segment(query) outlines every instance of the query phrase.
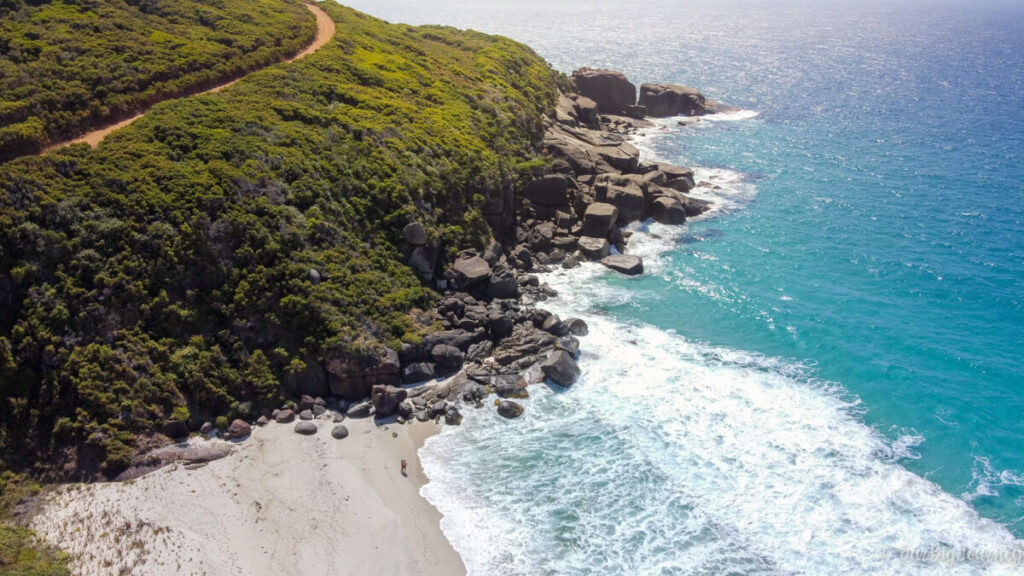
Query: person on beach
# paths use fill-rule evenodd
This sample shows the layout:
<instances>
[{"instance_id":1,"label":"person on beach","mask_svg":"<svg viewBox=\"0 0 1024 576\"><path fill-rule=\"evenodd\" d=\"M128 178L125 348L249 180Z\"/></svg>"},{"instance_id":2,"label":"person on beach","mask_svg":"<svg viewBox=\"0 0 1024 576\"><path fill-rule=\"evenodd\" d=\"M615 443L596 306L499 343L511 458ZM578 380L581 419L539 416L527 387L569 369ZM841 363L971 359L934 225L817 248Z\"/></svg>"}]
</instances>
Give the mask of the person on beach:
<instances>
[{"instance_id":1,"label":"person on beach","mask_svg":"<svg viewBox=\"0 0 1024 576\"><path fill-rule=\"evenodd\" d=\"M403 458L401 461L401 472L403 476L407 476L407 461Z\"/></svg>"}]
</instances>

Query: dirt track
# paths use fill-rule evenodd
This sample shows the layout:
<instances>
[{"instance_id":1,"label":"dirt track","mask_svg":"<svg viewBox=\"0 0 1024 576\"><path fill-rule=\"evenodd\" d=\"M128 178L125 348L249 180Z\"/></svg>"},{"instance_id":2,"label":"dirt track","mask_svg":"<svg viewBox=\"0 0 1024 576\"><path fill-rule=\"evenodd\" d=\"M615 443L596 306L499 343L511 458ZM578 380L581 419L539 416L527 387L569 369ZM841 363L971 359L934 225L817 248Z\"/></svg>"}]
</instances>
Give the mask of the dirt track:
<instances>
[{"instance_id":1,"label":"dirt track","mask_svg":"<svg viewBox=\"0 0 1024 576\"><path fill-rule=\"evenodd\" d=\"M284 61L286 63L300 59L317 51L333 38L336 28L335 23L327 13L317 6L307 3L306 7L316 16L317 32L312 43L300 52ZM83 135L73 139L51 145L43 150L42 155L71 144L86 143L93 147L97 146L107 135L134 122L145 115L149 111L147 110L125 120L95 129ZM245 78L247 75L224 83L197 94L205 94L218 92ZM176 98L167 98L171 100Z\"/></svg>"}]
</instances>

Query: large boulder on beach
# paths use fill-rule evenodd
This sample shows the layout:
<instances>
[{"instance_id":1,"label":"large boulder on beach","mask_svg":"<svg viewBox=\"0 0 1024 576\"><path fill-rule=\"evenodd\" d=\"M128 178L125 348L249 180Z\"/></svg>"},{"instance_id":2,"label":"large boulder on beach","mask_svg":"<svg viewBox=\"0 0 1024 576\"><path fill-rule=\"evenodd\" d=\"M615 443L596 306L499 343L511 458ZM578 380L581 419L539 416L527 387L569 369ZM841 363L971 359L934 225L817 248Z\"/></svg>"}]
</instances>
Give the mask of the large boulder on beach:
<instances>
[{"instance_id":1,"label":"large boulder on beach","mask_svg":"<svg viewBox=\"0 0 1024 576\"><path fill-rule=\"evenodd\" d=\"M528 234L529 247L533 250L539 252L546 252L553 246L553 240L557 233L557 228L555 224L551 222L543 222L532 227Z\"/></svg>"},{"instance_id":2,"label":"large boulder on beach","mask_svg":"<svg viewBox=\"0 0 1024 576\"><path fill-rule=\"evenodd\" d=\"M436 374L436 369L435 364L428 362L414 362L407 365L403 370L402 379L404 383L408 384L424 382L435 378Z\"/></svg>"},{"instance_id":3,"label":"large boulder on beach","mask_svg":"<svg viewBox=\"0 0 1024 576\"><path fill-rule=\"evenodd\" d=\"M596 170L596 165L593 158L588 153L589 146L578 140L566 136L546 134L543 144L543 149L554 158L566 162L576 174L593 174Z\"/></svg>"},{"instance_id":4,"label":"large boulder on beach","mask_svg":"<svg viewBox=\"0 0 1024 576\"><path fill-rule=\"evenodd\" d=\"M464 361L464 354L456 347L446 344L437 344L431 350L431 357L438 366L454 370L460 367Z\"/></svg>"},{"instance_id":5,"label":"large boulder on beach","mask_svg":"<svg viewBox=\"0 0 1024 576\"><path fill-rule=\"evenodd\" d=\"M707 100L703 94L697 90L683 85L646 83L641 85L639 99L639 104L645 107L648 116L657 117L686 116L697 116L715 113L719 109L716 104Z\"/></svg>"},{"instance_id":6,"label":"large boulder on beach","mask_svg":"<svg viewBox=\"0 0 1024 576\"><path fill-rule=\"evenodd\" d=\"M504 263L500 262L493 266L486 290L487 297L496 298L516 298L519 294L518 283L514 271Z\"/></svg>"},{"instance_id":7,"label":"large boulder on beach","mask_svg":"<svg viewBox=\"0 0 1024 576\"><path fill-rule=\"evenodd\" d=\"M569 332L569 328L567 324L561 320L557 314L553 314L544 320L541 326L542 330L556 336L563 336Z\"/></svg>"},{"instance_id":8,"label":"large boulder on beach","mask_svg":"<svg viewBox=\"0 0 1024 576\"><path fill-rule=\"evenodd\" d=\"M663 196L654 199L651 206L650 213L651 217L656 221L663 224L678 225L684 223L687 215L685 208L681 202L674 198Z\"/></svg>"},{"instance_id":9,"label":"large boulder on beach","mask_svg":"<svg viewBox=\"0 0 1024 576\"><path fill-rule=\"evenodd\" d=\"M188 437L189 433L189 428L187 422L183 420L171 420L164 424L161 431L166 436L172 439L179 439Z\"/></svg>"},{"instance_id":10,"label":"large boulder on beach","mask_svg":"<svg viewBox=\"0 0 1024 576\"><path fill-rule=\"evenodd\" d=\"M295 414L292 410L288 409L283 409L278 412L274 415L274 419L279 423L289 423L295 420Z\"/></svg>"},{"instance_id":11,"label":"large boulder on beach","mask_svg":"<svg viewBox=\"0 0 1024 576\"><path fill-rule=\"evenodd\" d=\"M626 275L638 275L644 272L642 260L640 257L633 255L627 255L620 254L607 256L601 259L601 264L611 269Z\"/></svg>"},{"instance_id":12,"label":"large boulder on beach","mask_svg":"<svg viewBox=\"0 0 1024 576\"><path fill-rule=\"evenodd\" d=\"M598 260L610 254L610 244L606 238L599 238L584 236L579 239L578 244L579 251L587 258L593 260Z\"/></svg>"},{"instance_id":13,"label":"large boulder on beach","mask_svg":"<svg viewBox=\"0 0 1024 576\"><path fill-rule=\"evenodd\" d=\"M628 108L637 103L637 95L636 86L629 81L621 72L609 70L594 70L582 69L573 73L572 79L579 94L594 101L601 113L612 114L624 114Z\"/></svg>"},{"instance_id":14,"label":"large boulder on beach","mask_svg":"<svg viewBox=\"0 0 1024 576\"><path fill-rule=\"evenodd\" d=\"M346 426L342 425L337 425L332 428L331 434L333 438L338 439L343 439L349 437L349 431Z\"/></svg>"},{"instance_id":15,"label":"large boulder on beach","mask_svg":"<svg viewBox=\"0 0 1024 576\"><path fill-rule=\"evenodd\" d=\"M475 331L459 329L430 333L423 338L422 344L428 352L438 344L447 344L455 347L461 350L466 350L470 345L483 339L486 335L483 330L475 330Z\"/></svg>"},{"instance_id":16,"label":"large boulder on beach","mask_svg":"<svg viewBox=\"0 0 1024 576\"><path fill-rule=\"evenodd\" d=\"M575 108L579 121L587 126L594 127L598 126L599 122L599 109L597 104L593 99L580 95L575 99Z\"/></svg>"},{"instance_id":17,"label":"large boulder on beach","mask_svg":"<svg viewBox=\"0 0 1024 576\"><path fill-rule=\"evenodd\" d=\"M497 410L498 414L506 418L511 419L517 418L523 413L524 409L519 403L509 400L503 400L498 406Z\"/></svg>"},{"instance_id":18,"label":"large boulder on beach","mask_svg":"<svg viewBox=\"0 0 1024 576\"><path fill-rule=\"evenodd\" d=\"M477 255L472 257L459 259L451 266L455 276L456 288L467 288L483 282L489 277L491 271L490 266L487 261Z\"/></svg>"},{"instance_id":19,"label":"large boulder on beach","mask_svg":"<svg viewBox=\"0 0 1024 576\"><path fill-rule=\"evenodd\" d=\"M373 403L364 401L355 404L348 408L345 415L350 418L366 418L375 414L375 407Z\"/></svg>"},{"instance_id":20,"label":"large boulder on beach","mask_svg":"<svg viewBox=\"0 0 1024 576\"><path fill-rule=\"evenodd\" d=\"M331 351L326 354L326 362L328 382L331 393L348 400L356 400L368 396L373 384L398 384L401 380L401 364L398 352L389 348L383 348L376 353L361 355L353 355L337 351Z\"/></svg>"},{"instance_id":21,"label":"large boulder on beach","mask_svg":"<svg viewBox=\"0 0 1024 576\"><path fill-rule=\"evenodd\" d=\"M589 326L585 321L579 318L570 318L564 321L572 334L578 336L586 336L589 332Z\"/></svg>"},{"instance_id":22,"label":"large boulder on beach","mask_svg":"<svg viewBox=\"0 0 1024 576\"><path fill-rule=\"evenodd\" d=\"M308 421L298 422L294 428L294 432L303 435L314 435L318 432L318 428L316 424Z\"/></svg>"},{"instance_id":23,"label":"large boulder on beach","mask_svg":"<svg viewBox=\"0 0 1024 576\"><path fill-rule=\"evenodd\" d=\"M598 238L606 237L609 232L614 228L619 215L618 210L614 205L603 202L596 202L589 205L584 213L582 235Z\"/></svg>"},{"instance_id":24,"label":"large boulder on beach","mask_svg":"<svg viewBox=\"0 0 1024 576\"><path fill-rule=\"evenodd\" d=\"M569 201L568 193L569 187L569 181L565 176L556 174L535 179L527 183L523 192L523 196L536 204L548 206L563 206L568 205Z\"/></svg>"},{"instance_id":25,"label":"large boulder on beach","mask_svg":"<svg viewBox=\"0 0 1024 576\"><path fill-rule=\"evenodd\" d=\"M636 170L639 164L639 150L634 146L628 143L622 143L618 145L609 145L597 146L593 150L599 157L602 160L612 167L625 172L630 172Z\"/></svg>"},{"instance_id":26,"label":"large boulder on beach","mask_svg":"<svg viewBox=\"0 0 1024 576\"><path fill-rule=\"evenodd\" d=\"M408 394L406 389L385 385L373 386L371 401L376 415L380 417L385 417L396 413L401 402L407 398Z\"/></svg>"},{"instance_id":27,"label":"large boulder on beach","mask_svg":"<svg viewBox=\"0 0 1024 576\"><path fill-rule=\"evenodd\" d=\"M570 354L566 350L558 349L551 352L545 361L543 361L540 366L544 374L553 381L562 386L571 386L578 378L580 374L580 370L576 362Z\"/></svg>"},{"instance_id":28,"label":"large boulder on beach","mask_svg":"<svg viewBox=\"0 0 1024 576\"><path fill-rule=\"evenodd\" d=\"M444 415L445 424L452 426L461 425L463 418L461 413L456 406L452 405L446 408Z\"/></svg>"},{"instance_id":29,"label":"large boulder on beach","mask_svg":"<svg viewBox=\"0 0 1024 576\"><path fill-rule=\"evenodd\" d=\"M629 222L639 220L643 217L646 204L644 193L640 186L630 181L623 181L617 184L608 184L600 200L617 207L620 221Z\"/></svg>"},{"instance_id":30,"label":"large boulder on beach","mask_svg":"<svg viewBox=\"0 0 1024 576\"><path fill-rule=\"evenodd\" d=\"M691 217L698 216L711 209L713 204L709 201L680 194L678 198L682 204L686 212L687 218Z\"/></svg>"}]
</instances>

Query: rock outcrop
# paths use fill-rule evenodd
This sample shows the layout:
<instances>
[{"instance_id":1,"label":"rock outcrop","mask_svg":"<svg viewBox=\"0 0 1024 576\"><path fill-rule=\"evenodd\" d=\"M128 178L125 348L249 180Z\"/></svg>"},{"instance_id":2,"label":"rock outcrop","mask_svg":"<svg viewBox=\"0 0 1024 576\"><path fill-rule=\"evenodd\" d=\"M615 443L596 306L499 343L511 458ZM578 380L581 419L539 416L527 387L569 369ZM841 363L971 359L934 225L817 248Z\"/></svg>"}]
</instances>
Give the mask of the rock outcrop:
<instances>
[{"instance_id":1,"label":"rock outcrop","mask_svg":"<svg viewBox=\"0 0 1024 576\"><path fill-rule=\"evenodd\" d=\"M348 400L357 400L369 396L372 387L377 384L387 384L396 385L401 382L401 363L397 351L385 347L379 354L353 358L346 355L329 355L326 363L330 390L333 394Z\"/></svg>"},{"instance_id":2,"label":"rock outcrop","mask_svg":"<svg viewBox=\"0 0 1024 576\"><path fill-rule=\"evenodd\" d=\"M490 392L498 394L497 413L506 418L519 418L525 408L511 399L529 400L529 386L548 380L560 386L572 386L580 376L580 339L590 332L586 322L577 318L563 319L537 306L555 292L540 279L555 267L570 269L589 259L627 276L644 273L642 258L628 253L629 224L649 218L674 226L708 209L708 202L686 195L696 187L692 169L661 163L644 164L628 136L654 125L620 114L642 115L644 104L635 105L636 88L618 72L585 70L573 75L580 94L560 94L554 116L547 121L543 149L549 160L547 174L537 174L517 191L501 191L502 221L510 226L483 250L464 249L446 270L438 265L438 289L444 293L436 308L416 318L425 326L441 326L397 351L388 349L357 360L327 353L325 374L331 393L344 399L339 408L350 418L395 416L397 422L434 420L457 426L463 418L457 402L480 408ZM644 85L655 114L674 113L682 106L714 106L694 91L672 86ZM399 243L411 266L417 250L429 248L440 255L445 252L427 227L414 221L403 228ZM279 422L292 422L299 410L303 419L320 417L325 409L323 399L308 391L297 403L289 403L273 414ZM331 435L341 439L348 434L344 426L335 426ZM418 386L400 387L401 382Z\"/></svg>"},{"instance_id":3,"label":"rock outcrop","mask_svg":"<svg viewBox=\"0 0 1024 576\"><path fill-rule=\"evenodd\" d=\"M371 400L375 413L378 417L384 417L394 415L398 410L399 404L407 398L408 392L404 389L387 385L377 385L373 387Z\"/></svg>"},{"instance_id":4,"label":"rock outcrop","mask_svg":"<svg viewBox=\"0 0 1024 576\"><path fill-rule=\"evenodd\" d=\"M608 70L594 70L582 69L573 73L572 80L576 87L579 94L595 102L599 111L608 114L625 114L629 108L637 104L637 94L636 87L620 72Z\"/></svg>"},{"instance_id":5,"label":"rock outcrop","mask_svg":"<svg viewBox=\"0 0 1024 576\"><path fill-rule=\"evenodd\" d=\"M639 99L639 104L645 107L647 115L654 117L689 116L700 116L718 112L722 107L714 102L707 100L703 94L697 90L683 85L646 83L641 85Z\"/></svg>"},{"instance_id":6,"label":"rock outcrop","mask_svg":"<svg viewBox=\"0 0 1024 576\"><path fill-rule=\"evenodd\" d=\"M498 406L497 411L499 415L509 419L515 419L522 415L524 409L522 405L516 402L509 400L504 400Z\"/></svg>"},{"instance_id":7,"label":"rock outcrop","mask_svg":"<svg viewBox=\"0 0 1024 576\"><path fill-rule=\"evenodd\" d=\"M544 374L553 381L562 386L571 386L580 375L580 369L570 353L564 350L554 350L540 366Z\"/></svg>"},{"instance_id":8,"label":"rock outcrop","mask_svg":"<svg viewBox=\"0 0 1024 576\"><path fill-rule=\"evenodd\" d=\"M601 259L601 264L611 269L626 275L638 275L643 273L643 263L640 257L633 255L611 255Z\"/></svg>"}]
</instances>

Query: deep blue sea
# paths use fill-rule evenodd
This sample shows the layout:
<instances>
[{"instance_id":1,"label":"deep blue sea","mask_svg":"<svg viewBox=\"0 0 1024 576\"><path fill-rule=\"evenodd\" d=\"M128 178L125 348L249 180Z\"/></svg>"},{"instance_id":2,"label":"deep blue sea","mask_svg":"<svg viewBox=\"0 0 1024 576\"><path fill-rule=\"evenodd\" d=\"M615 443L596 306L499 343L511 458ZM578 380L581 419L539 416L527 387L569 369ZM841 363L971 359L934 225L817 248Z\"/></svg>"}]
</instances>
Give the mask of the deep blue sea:
<instances>
[{"instance_id":1,"label":"deep blue sea","mask_svg":"<svg viewBox=\"0 0 1024 576\"><path fill-rule=\"evenodd\" d=\"M534 389L520 421L504 422L492 410L470 411L462 428L449 427L420 451L431 482L423 491L446 517L441 525L473 575L611 574L1024 574L1024 368L1024 2L625 1L508 1L372 0L347 3L389 21L438 23L502 34L527 43L562 72L585 66L621 69L634 81L682 82L746 111L684 127L666 120L637 140L646 158L693 166L719 208L679 229L637 225L630 249L645 256L647 275L627 280L592 264L545 277L563 294L546 307L590 322L591 335L583 339L582 378L571 390ZM907 559L899 553L910 550L943 554ZM970 561L952 556L966 549L983 555ZM1000 555L1016 550L1018 564Z\"/></svg>"}]
</instances>

